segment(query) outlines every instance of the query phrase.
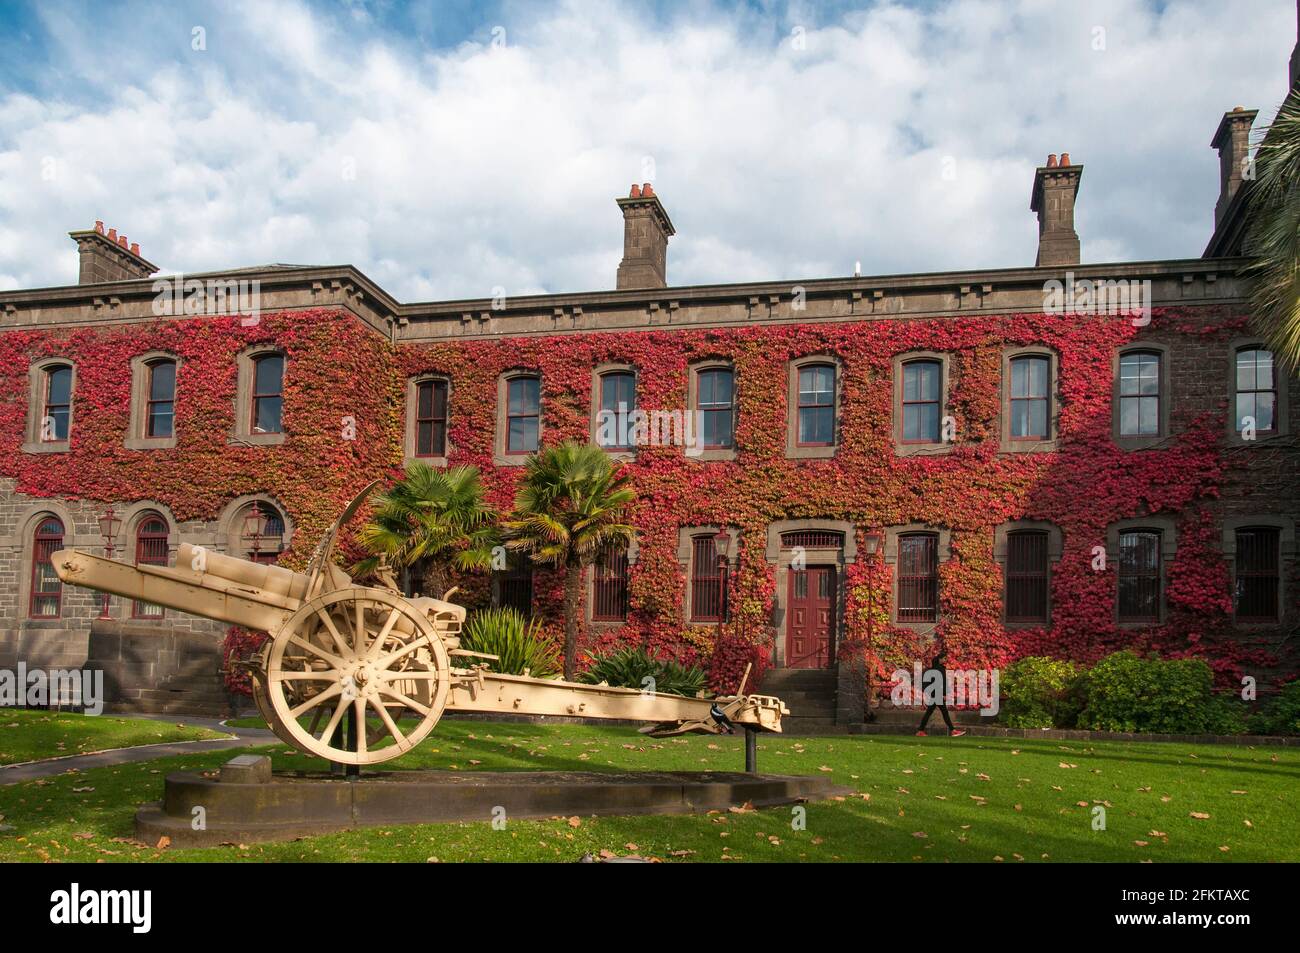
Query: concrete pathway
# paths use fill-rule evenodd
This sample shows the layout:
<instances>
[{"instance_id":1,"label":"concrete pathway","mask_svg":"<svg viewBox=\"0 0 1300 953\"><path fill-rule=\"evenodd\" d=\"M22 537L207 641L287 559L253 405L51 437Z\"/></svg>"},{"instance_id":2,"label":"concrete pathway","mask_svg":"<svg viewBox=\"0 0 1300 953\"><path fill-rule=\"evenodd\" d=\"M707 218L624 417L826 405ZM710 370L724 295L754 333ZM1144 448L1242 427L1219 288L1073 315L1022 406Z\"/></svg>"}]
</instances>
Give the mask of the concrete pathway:
<instances>
[{"instance_id":1,"label":"concrete pathway","mask_svg":"<svg viewBox=\"0 0 1300 953\"><path fill-rule=\"evenodd\" d=\"M106 750L101 752L67 756L0 767L0 786L95 768L153 760L158 758L278 743L277 737L268 729L239 728L226 726L218 719L161 715L133 715L129 717L220 731L233 737L204 740L169 742Z\"/></svg>"}]
</instances>

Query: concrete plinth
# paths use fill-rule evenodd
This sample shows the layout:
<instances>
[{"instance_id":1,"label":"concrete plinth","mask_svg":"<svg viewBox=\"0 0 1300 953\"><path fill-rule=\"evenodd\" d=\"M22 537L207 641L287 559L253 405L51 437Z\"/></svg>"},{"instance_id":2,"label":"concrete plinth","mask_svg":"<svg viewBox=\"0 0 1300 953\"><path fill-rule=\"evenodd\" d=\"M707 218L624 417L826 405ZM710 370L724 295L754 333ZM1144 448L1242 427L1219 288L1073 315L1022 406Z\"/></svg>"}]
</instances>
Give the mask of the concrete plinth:
<instances>
[{"instance_id":1,"label":"concrete plinth","mask_svg":"<svg viewBox=\"0 0 1300 953\"><path fill-rule=\"evenodd\" d=\"M609 774L566 772L479 772L393 771L349 779L323 774L279 774L266 781L228 773L220 780L189 773L167 776L163 801L142 805L136 816L137 835L148 844L165 835L176 848L289 839L364 827L437 822L488 822L502 816L508 820L561 816L681 814L721 810L749 803L761 808L848 793L824 777L782 776L711 772L644 772Z\"/></svg>"}]
</instances>

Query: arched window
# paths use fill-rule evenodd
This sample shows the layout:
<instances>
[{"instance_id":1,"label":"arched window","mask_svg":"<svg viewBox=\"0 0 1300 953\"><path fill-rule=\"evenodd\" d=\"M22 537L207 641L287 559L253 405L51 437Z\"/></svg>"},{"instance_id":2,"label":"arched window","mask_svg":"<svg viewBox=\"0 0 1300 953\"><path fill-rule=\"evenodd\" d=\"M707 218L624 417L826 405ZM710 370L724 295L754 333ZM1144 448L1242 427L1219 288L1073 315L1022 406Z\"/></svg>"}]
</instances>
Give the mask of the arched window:
<instances>
[{"instance_id":1,"label":"arched window","mask_svg":"<svg viewBox=\"0 0 1300 953\"><path fill-rule=\"evenodd\" d=\"M632 450L630 414L636 409L636 377L632 371L609 371L599 376L599 403L597 419L597 442L604 450Z\"/></svg>"},{"instance_id":2,"label":"arched window","mask_svg":"<svg viewBox=\"0 0 1300 953\"><path fill-rule=\"evenodd\" d=\"M176 375L176 362L166 357L150 361L147 365L146 402L144 421L144 436L148 438L167 438L174 435L174 422Z\"/></svg>"},{"instance_id":3,"label":"arched window","mask_svg":"<svg viewBox=\"0 0 1300 953\"><path fill-rule=\"evenodd\" d=\"M1250 431L1256 434L1268 434L1277 431L1277 387L1272 351L1252 346L1239 349L1236 353L1235 381L1236 399L1234 429L1237 434Z\"/></svg>"},{"instance_id":4,"label":"arched window","mask_svg":"<svg viewBox=\"0 0 1300 953\"><path fill-rule=\"evenodd\" d=\"M1119 436L1157 436L1161 434L1162 406L1162 381L1161 354L1150 351L1133 351L1121 355L1119 365Z\"/></svg>"},{"instance_id":5,"label":"arched window","mask_svg":"<svg viewBox=\"0 0 1300 953\"><path fill-rule=\"evenodd\" d=\"M256 434L277 434L282 432L282 398L284 359L282 355L275 353L266 353L253 357L253 387L251 397L251 433Z\"/></svg>"},{"instance_id":6,"label":"arched window","mask_svg":"<svg viewBox=\"0 0 1300 953\"><path fill-rule=\"evenodd\" d=\"M168 565L169 549L169 531L167 522L158 513L147 513L139 520L136 529L135 561L137 565L149 565L164 566ZM165 609L161 606L133 599L132 615L136 618L153 619L163 618Z\"/></svg>"},{"instance_id":7,"label":"arched window","mask_svg":"<svg viewBox=\"0 0 1300 953\"><path fill-rule=\"evenodd\" d=\"M31 618L59 618L61 613L62 584L54 570L50 554L63 548L64 524L54 515L47 515L40 520L35 531L32 550L32 571L29 613Z\"/></svg>"},{"instance_id":8,"label":"arched window","mask_svg":"<svg viewBox=\"0 0 1300 953\"><path fill-rule=\"evenodd\" d=\"M68 440L69 436L72 396L71 392L73 373L71 366L58 364L45 367L44 374L43 404L39 430L41 442L56 442Z\"/></svg>"},{"instance_id":9,"label":"arched window","mask_svg":"<svg viewBox=\"0 0 1300 953\"><path fill-rule=\"evenodd\" d=\"M1050 362L1048 357L1037 355L1025 355L1010 359L1010 438L1014 440L1047 440L1050 435Z\"/></svg>"},{"instance_id":10,"label":"arched window","mask_svg":"<svg viewBox=\"0 0 1300 953\"><path fill-rule=\"evenodd\" d=\"M807 364L798 368L797 447L831 447L835 441L835 366L831 364Z\"/></svg>"},{"instance_id":11,"label":"arched window","mask_svg":"<svg viewBox=\"0 0 1300 953\"><path fill-rule=\"evenodd\" d=\"M734 424L734 372L729 368L715 368L698 370L696 410L700 415L700 439L704 449L731 449L734 444L733 432Z\"/></svg>"},{"instance_id":12,"label":"arched window","mask_svg":"<svg viewBox=\"0 0 1300 953\"><path fill-rule=\"evenodd\" d=\"M517 376L506 380L506 412L505 421L506 435L505 450L507 455L522 455L536 452L539 448L540 434L540 380L535 376Z\"/></svg>"},{"instance_id":13,"label":"arched window","mask_svg":"<svg viewBox=\"0 0 1300 953\"><path fill-rule=\"evenodd\" d=\"M935 360L915 360L905 363L902 368L901 411L902 420L901 443L938 443L940 439L942 380L942 363Z\"/></svg>"},{"instance_id":14,"label":"arched window","mask_svg":"<svg viewBox=\"0 0 1300 953\"><path fill-rule=\"evenodd\" d=\"M284 518L275 507L265 502L255 501L242 510L236 524L239 533L240 551L237 555L254 562L269 564L275 562L284 548L285 526Z\"/></svg>"}]
</instances>

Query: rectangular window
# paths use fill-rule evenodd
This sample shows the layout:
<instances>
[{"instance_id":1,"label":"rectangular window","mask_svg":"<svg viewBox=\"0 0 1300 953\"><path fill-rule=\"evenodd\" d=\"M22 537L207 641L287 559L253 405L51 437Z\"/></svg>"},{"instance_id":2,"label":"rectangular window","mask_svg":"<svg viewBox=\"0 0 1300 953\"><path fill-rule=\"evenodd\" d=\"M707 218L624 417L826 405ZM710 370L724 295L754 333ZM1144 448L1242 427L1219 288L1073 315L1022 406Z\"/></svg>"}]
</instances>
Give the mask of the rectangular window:
<instances>
[{"instance_id":1,"label":"rectangular window","mask_svg":"<svg viewBox=\"0 0 1300 953\"><path fill-rule=\"evenodd\" d=\"M636 409L635 394L635 375L630 372L610 372L599 377L600 393L598 434L602 432L600 424L604 423L604 432L613 435L613 440L600 440L602 448L613 450L631 450L631 422L628 416Z\"/></svg>"},{"instance_id":2,"label":"rectangular window","mask_svg":"<svg viewBox=\"0 0 1300 953\"><path fill-rule=\"evenodd\" d=\"M1048 533L1039 531L1016 531L1008 534L1007 541L1005 600L1006 621L1019 623L1046 623L1048 619Z\"/></svg>"},{"instance_id":3,"label":"rectangular window","mask_svg":"<svg viewBox=\"0 0 1300 953\"><path fill-rule=\"evenodd\" d=\"M899 622L932 622L937 620L938 612L937 538L934 534L909 534L898 537L898 601L897 618Z\"/></svg>"},{"instance_id":4,"label":"rectangular window","mask_svg":"<svg viewBox=\"0 0 1300 953\"><path fill-rule=\"evenodd\" d=\"M1162 581L1161 574L1161 535L1158 531L1138 530L1122 533L1119 538L1120 556L1118 575L1118 613L1120 621L1133 622L1159 622L1160 616Z\"/></svg>"},{"instance_id":5,"label":"rectangular window","mask_svg":"<svg viewBox=\"0 0 1300 953\"><path fill-rule=\"evenodd\" d=\"M174 428L174 405L176 374L176 363L168 360L154 361L148 365L148 394L146 404L145 427L145 436L152 438L167 438L173 436Z\"/></svg>"},{"instance_id":6,"label":"rectangular window","mask_svg":"<svg viewBox=\"0 0 1300 953\"><path fill-rule=\"evenodd\" d=\"M447 403L448 382L441 380L425 380L417 383L416 420L416 457L443 457L446 451Z\"/></svg>"},{"instance_id":7,"label":"rectangular window","mask_svg":"<svg viewBox=\"0 0 1300 953\"><path fill-rule=\"evenodd\" d=\"M902 408L902 442L907 443L938 443L940 438L940 411L942 366L939 361L911 361L903 366Z\"/></svg>"},{"instance_id":8,"label":"rectangular window","mask_svg":"<svg viewBox=\"0 0 1300 953\"><path fill-rule=\"evenodd\" d=\"M692 538L691 578L691 621L706 621L715 622L722 620L723 604L723 586L724 578L712 535L705 535Z\"/></svg>"},{"instance_id":9,"label":"rectangular window","mask_svg":"<svg viewBox=\"0 0 1300 953\"><path fill-rule=\"evenodd\" d=\"M254 375L252 402L252 432L256 434L282 433L282 391L284 358L277 354L266 354L253 359Z\"/></svg>"},{"instance_id":10,"label":"rectangular window","mask_svg":"<svg viewBox=\"0 0 1300 953\"><path fill-rule=\"evenodd\" d=\"M1160 434L1161 406L1161 358L1159 354L1148 352L1136 352L1122 355L1119 368L1120 417L1119 431L1122 436L1153 436Z\"/></svg>"},{"instance_id":11,"label":"rectangular window","mask_svg":"<svg viewBox=\"0 0 1300 953\"><path fill-rule=\"evenodd\" d=\"M723 368L716 368L698 371L697 384L698 388L697 409L701 416L701 439L706 449L730 449L733 445L734 406L734 382L732 370Z\"/></svg>"},{"instance_id":12,"label":"rectangular window","mask_svg":"<svg viewBox=\"0 0 1300 953\"><path fill-rule=\"evenodd\" d=\"M812 365L799 368L798 427L797 442L799 446L831 446L834 442L834 410L835 368L831 365Z\"/></svg>"},{"instance_id":13,"label":"rectangular window","mask_svg":"<svg viewBox=\"0 0 1300 953\"><path fill-rule=\"evenodd\" d=\"M1010 389L1010 435L1012 439L1046 440L1049 436L1049 391L1050 363L1048 358L1039 356L1025 356L1012 359L1010 363L1011 376Z\"/></svg>"},{"instance_id":14,"label":"rectangular window","mask_svg":"<svg viewBox=\"0 0 1300 953\"><path fill-rule=\"evenodd\" d=\"M540 424L540 380L535 377L516 377L507 381L507 414L506 419L507 433L506 452L510 454L525 454L535 452L539 447Z\"/></svg>"},{"instance_id":15,"label":"rectangular window","mask_svg":"<svg viewBox=\"0 0 1300 953\"><path fill-rule=\"evenodd\" d=\"M1235 612L1238 621L1253 622L1273 622L1278 620L1280 577L1279 545L1280 533L1276 528L1259 527L1236 530Z\"/></svg>"},{"instance_id":16,"label":"rectangular window","mask_svg":"<svg viewBox=\"0 0 1300 953\"><path fill-rule=\"evenodd\" d=\"M72 368L67 366L56 366L45 370L45 392L44 411L40 429L41 439L45 442L55 442L67 440L69 436L72 376Z\"/></svg>"},{"instance_id":17,"label":"rectangular window","mask_svg":"<svg viewBox=\"0 0 1300 953\"><path fill-rule=\"evenodd\" d=\"M1258 434L1276 431L1276 413L1277 395L1273 356L1270 351L1257 348L1248 348L1237 351L1236 368L1236 406L1235 429L1238 434L1251 430Z\"/></svg>"},{"instance_id":18,"label":"rectangular window","mask_svg":"<svg viewBox=\"0 0 1300 953\"><path fill-rule=\"evenodd\" d=\"M593 565L593 607L592 616L594 621L623 621L627 618L628 602L629 563L626 548L620 547L606 550Z\"/></svg>"}]
</instances>

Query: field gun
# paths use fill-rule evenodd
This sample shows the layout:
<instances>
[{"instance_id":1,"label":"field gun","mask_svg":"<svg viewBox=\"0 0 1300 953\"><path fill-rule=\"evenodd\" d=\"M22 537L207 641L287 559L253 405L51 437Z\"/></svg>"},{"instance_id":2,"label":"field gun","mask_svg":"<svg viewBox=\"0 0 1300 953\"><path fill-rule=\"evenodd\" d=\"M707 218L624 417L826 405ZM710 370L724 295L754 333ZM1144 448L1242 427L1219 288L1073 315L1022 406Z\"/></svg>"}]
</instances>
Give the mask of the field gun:
<instances>
[{"instance_id":1,"label":"field gun","mask_svg":"<svg viewBox=\"0 0 1300 953\"><path fill-rule=\"evenodd\" d=\"M228 556L185 543L178 547L173 566L133 565L73 550L60 550L50 556L57 575L64 582L268 633L270 637L249 664L254 703L279 738L302 752L346 765L374 765L408 752L429 734L445 711L564 716L650 722L642 731L659 737L690 732L729 733L733 726L779 733L786 706L775 697L744 693L744 678L736 694L714 698L691 697L490 671L495 657L460 649L459 635L467 609L446 600L404 596L388 571L379 572L379 585L359 585L331 560L338 534L378 485L372 482L338 517L315 548L305 573Z\"/></svg>"}]
</instances>

